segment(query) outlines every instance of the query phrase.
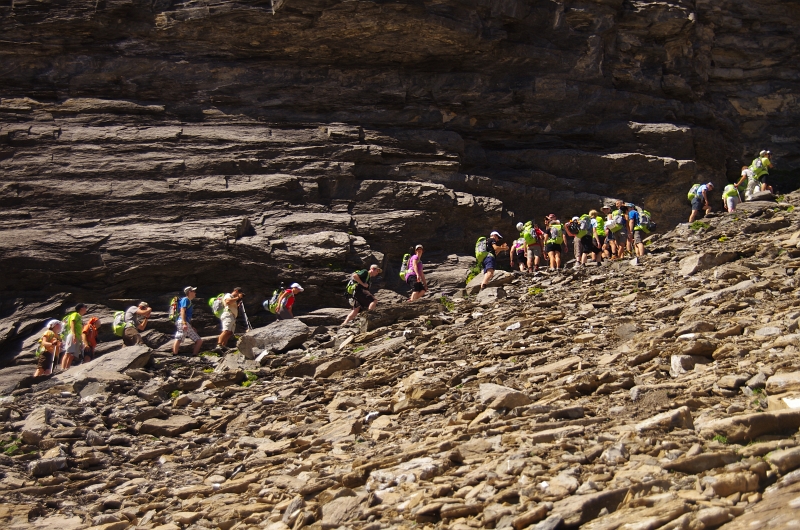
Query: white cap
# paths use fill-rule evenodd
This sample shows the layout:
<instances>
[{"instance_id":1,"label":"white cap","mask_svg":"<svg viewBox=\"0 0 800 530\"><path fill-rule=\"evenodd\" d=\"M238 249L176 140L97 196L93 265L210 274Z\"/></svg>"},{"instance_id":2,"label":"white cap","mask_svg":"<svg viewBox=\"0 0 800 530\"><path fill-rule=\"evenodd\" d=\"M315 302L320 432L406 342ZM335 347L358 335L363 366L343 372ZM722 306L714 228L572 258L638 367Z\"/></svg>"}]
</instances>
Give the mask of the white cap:
<instances>
[{"instance_id":1,"label":"white cap","mask_svg":"<svg viewBox=\"0 0 800 530\"><path fill-rule=\"evenodd\" d=\"M763 151L760 151L759 155L762 156L766 155L769 152L765 150L761 150Z\"/></svg>"},{"instance_id":2,"label":"white cap","mask_svg":"<svg viewBox=\"0 0 800 530\"><path fill-rule=\"evenodd\" d=\"M524 228L524 224L522 222L518 222L516 226L516 228L519 232L520 231Z\"/></svg>"},{"instance_id":3,"label":"white cap","mask_svg":"<svg viewBox=\"0 0 800 530\"><path fill-rule=\"evenodd\" d=\"M61 326L63 323L59 320L54 319L49 321L48 321L46 325L46 328L52 330L56 325Z\"/></svg>"},{"instance_id":4,"label":"white cap","mask_svg":"<svg viewBox=\"0 0 800 530\"><path fill-rule=\"evenodd\" d=\"M184 293L187 294L191 291L196 291L197 289L197 287L188 286L184 289Z\"/></svg>"},{"instance_id":5,"label":"white cap","mask_svg":"<svg viewBox=\"0 0 800 530\"><path fill-rule=\"evenodd\" d=\"M305 290L299 285L301 284L298 283L294 283L290 285L290 288L294 289L295 288L302 292Z\"/></svg>"},{"instance_id":6,"label":"white cap","mask_svg":"<svg viewBox=\"0 0 800 530\"><path fill-rule=\"evenodd\" d=\"M502 237L497 231L493 231L490 233L490 237L494 236L498 236L498 237L502 238Z\"/></svg>"},{"instance_id":7,"label":"white cap","mask_svg":"<svg viewBox=\"0 0 800 530\"><path fill-rule=\"evenodd\" d=\"M577 216L573 216L571 220L575 221L579 220L579 217Z\"/></svg>"}]
</instances>

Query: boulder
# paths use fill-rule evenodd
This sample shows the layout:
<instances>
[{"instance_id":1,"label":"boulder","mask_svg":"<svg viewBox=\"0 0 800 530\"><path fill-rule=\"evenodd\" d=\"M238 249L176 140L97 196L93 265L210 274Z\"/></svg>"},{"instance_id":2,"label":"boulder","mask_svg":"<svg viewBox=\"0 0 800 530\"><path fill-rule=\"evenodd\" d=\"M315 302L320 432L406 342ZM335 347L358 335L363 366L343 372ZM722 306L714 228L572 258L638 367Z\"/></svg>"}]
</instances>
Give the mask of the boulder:
<instances>
[{"instance_id":1,"label":"boulder","mask_svg":"<svg viewBox=\"0 0 800 530\"><path fill-rule=\"evenodd\" d=\"M476 301L479 305L484 306L490 305L495 303L498 301L506 298L506 291L501 287L487 287L479 291L476 297Z\"/></svg>"},{"instance_id":2,"label":"boulder","mask_svg":"<svg viewBox=\"0 0 800 530\"><path fill-rule=\"evenodd\" d=\"M725 436L729 442L736 443L748 442L754 440L760 436L795 431L800 427L800 409L790 409L771 412L748 414L713 420L696 426L701 435L707 438L711 438L716 435Z\"/></svg>"},{"instance_id":3,"label":"boulder","mask_svg":"<svg viewBox=\"0 0 800 530\"><path fill-rule=\"evenodd\" d=\"M770 394L779 394L800 391L800 372L784 372L769 377L766 382L766 391Z\"/></svg>"},{"instance_id":4,"label":"boulder","mask_svg":"<svg viewBox=\"0 0 800 530\"><path fill-rule=\"evenodd\" d=\"M530 404L531 400L526 394L504 386L490 383L485 383L480 385L479 390L479 400L488 407L494 409L509 409Z\"/></svg>"},{"instance_id":5,"label":"boulder","mask_svg":"<svg viewBox=\"0 0 800 530\"><path fill-rule=\"evenodd\" d=\"M144 421L139 430L139 434L150 434L154 436L158 436L175 437L198 427L199 423L196 419L186 416L175 415L165 419L160 419L154 418Z\"/></svg>"},{"instance_id":6,"label":"boulder","mask_svg":"<svg viewBox=\"0 0 800 530\"><path fill-rule=\"evenodd\" d=\"M364 311L360 313L361 319L360 332L366 333L379 327L391 325L400 320L410 320L423 315L432 315L440 313L444 308L438 300L427 299L423 299L412 302L405 302L393 305L382 305L379 298L377 309L370 311Z\"/></svg>"},{"instance_id":7,"label":"boulder","mask_svg":"<svg viewBox=\"0 0 800 530\"><path fill-rule=\"evenodd\" d=\"M501 287L511 283L516 276L512 273L500 270L495 270L494 274L491 280L487 283L486 288L491 287ZM467 295L476 295L481 291L480 287L483 281L484 274L480 273L467 284L466 291Z\"/></svg>"},{"instance_id":8,"label":"boulder","mask_svg":"<svg viewBox=\"0 0 800 530\"><path fill-rule=\"evenodd\" d=\"M152 350L147 346L141 344L122 348L113 353L107 354L89 363L82 364L69 370L58 374L48 380L33 386L34 391L40 391L57 386L71 387L77 394L87 385L92 382L107 383L128 382L132 381L130 377L122 373L129 369L136 369L145 367L150 361Z\"/></svg>"},{"instance_id":9,"label":"boulder","mask_svg":"<svg viewBox=\"0 0 800 530\"><path fill-rule=\"evenodd\" d=\"M734 260L738 258L738 253L734 252L703 252L694 254L682 259L679 264L680 268L680 273L685 276L690 276L697 273Z\"/></svg>"},{"instance_id":10,"label":"boulder","mask_svg":"<svg viewBox=\"0 0 800 530\"><path fill-rule=\"evenodd\" d=\"M307 325L298 319L287 319L274 322L264 327L250 330L241 337L237 344L237 349L248 359L253 359L264 350L282 352L301 346L311 335L313 330Z\"/></svg>"},{"instance_id":11,"label":"boulder","mask_svg":"<svg viewBox=\"0 0 800 530\"><path fill-rule=\"evenodd\" d=\"M326 362L323 363L316 367L314 374L314 378L326 378L338 372L349 370L359 367L360 362L358 357L348 356L342 358Z\"/></svg>"},{"instance_id":12,"label":"boulder","mask_svg":"<svg viewBox=\"0 0 800 530\"><path fill-rule=\"evenodd\" d=\"M655 429L663 431L668 431L676 428L683 429L693 429L694 427L691 414L688 407L685 406L658 414L635 425L635 430L638 432Z\"/></svg>"}]
</instances>

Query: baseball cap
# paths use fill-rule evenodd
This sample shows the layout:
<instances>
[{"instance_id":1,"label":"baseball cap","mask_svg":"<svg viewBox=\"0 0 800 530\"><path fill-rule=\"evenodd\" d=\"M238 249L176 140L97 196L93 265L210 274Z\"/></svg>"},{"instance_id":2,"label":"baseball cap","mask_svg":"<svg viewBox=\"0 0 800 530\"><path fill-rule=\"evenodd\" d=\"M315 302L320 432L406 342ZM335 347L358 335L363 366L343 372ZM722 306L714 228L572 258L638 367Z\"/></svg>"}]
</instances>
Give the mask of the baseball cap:
<instances>
[{"instance_id":1,"label":"baseball cap","mask_svg":"<svg viewBox=\"0 0 800 530\"><path fill-rule=\"evenodd\" d=\"M143 301L138 304L139 309L140 308L145 309L149 308L149 305L145 302Z\"/></svg>"},{"instance_id":2,"label":"baseball cap","mask_svg":"<svg viewBox=\"0 0 800 530\"><path fill-rule=\"evenodd\" d=\"M46 327L51 330L55 328L57 326L61 326L62 322L59 320L54 319L47 322Z\"/></svg>"},{"instance_id":3,"label":"baseball cap","mask_svg":"<svg viewBox=\"0 0 800 530\"><path fill-rule=\"evenodd\" d=\"M713 189L714 187L713 183L709 182L707 184L708 187Z\"/></svg>"},{"instance_id":4,"label":"baseball cap","mask_svg":"<svg viewBox=\"0 0 800 530\"><path fill-rule=\"evenodd\" d=\"M579 220L579 217L577 216L573 216L571 220L575 221Z\"/></svg>"},{"instance_id":5,"label":"baseball cap","mask_svg":"<svg viewBox=\"0 0 800 530\"><path fill-rule=\"evenodd\" d=\"M185 286L184 293L187 294L191 291L196 291L197 289L197 287L187 286L186 288Z\"/></svg>"},{"instance_id":6,"label":"baseball cap","mask_svg":"<svg viewBox=\"0 0 800 530\"><path fill-rule=\"evenodd\" d=\"M523 229L524 228L524 224L522 222L518 222L516 225L516 228L518 231Z\"/></svg>"},{"instance_id":7,"label":"baseball cap","mask_svg":"<svg viewBox=\"0 0 800 530\"><path fill-rule=\"evenodd\" d=\"M292 284L291 284L290 288L295 288L302 292L305 290L299 285L301 284L297 283L294 283Z\"/></svg>"},{"instance_id":8,"label":"baseball cap","mask_svg":"<svg viewBox=\"0 0 800 530\"><path fill-rule=\"evenodd\" d=\"M502 237L497 231L493 231L490 233L490 237L495 236L502 238Z\"/></svg>"},{"instance_id":9,"label":"baseball cap","mask_svg":"<svg viewBox=\"0 0 800 530\"><path fill-rule=\"evenodd\" d=\"M423 245L419 244L415 246L415 251L421 249L425 250L424 249Z\"/></svg>"}]
</instances>

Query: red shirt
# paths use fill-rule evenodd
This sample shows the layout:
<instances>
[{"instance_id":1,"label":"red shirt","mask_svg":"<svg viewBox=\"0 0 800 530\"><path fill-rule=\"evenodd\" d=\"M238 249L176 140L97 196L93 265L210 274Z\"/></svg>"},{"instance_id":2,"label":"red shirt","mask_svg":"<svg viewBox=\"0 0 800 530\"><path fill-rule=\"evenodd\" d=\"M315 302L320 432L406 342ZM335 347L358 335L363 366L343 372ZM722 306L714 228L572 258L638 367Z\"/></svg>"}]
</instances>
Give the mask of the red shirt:
<instances>
[{"instance_id":1,"label":"red shirt","mask_svg":"<svg viewBox=\"0 0 800 530\"><path fill-rule=\"evenodd\" d=\"M287 295L284 299L283 303L286 308L289 309L293 306L295 299L292 289L287 289L286 291Z\"/></svg>"},{"instance_id":2,"label":"red shirt","mask_svg":"<svg viewBox=\"0 0 800 530\"><path fill-rule=\"evenodd\" d=\"M96 347L98 330L93 326L87 323L83 328L83 333L86 337L86 342L88 342L84 345L92 348Z\"/></svg>"}]
</instances>

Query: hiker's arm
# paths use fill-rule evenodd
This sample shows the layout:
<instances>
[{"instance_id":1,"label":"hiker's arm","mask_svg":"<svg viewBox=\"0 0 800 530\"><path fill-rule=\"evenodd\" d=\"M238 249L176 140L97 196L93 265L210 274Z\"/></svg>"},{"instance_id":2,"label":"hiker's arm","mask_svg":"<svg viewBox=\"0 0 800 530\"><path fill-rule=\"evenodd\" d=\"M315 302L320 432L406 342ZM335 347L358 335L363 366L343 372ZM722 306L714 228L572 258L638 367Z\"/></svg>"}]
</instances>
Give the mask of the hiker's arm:
<instances>
[{"instance_id":1,"label":"hiker's arm","mask_svg":"<svg viewBox=\"0 0 800 530\"><path fill-rule=\"evenodd\" d=\"M88 344L88 338L86 332L84 332L86 331L82 332L82 341L84 344Z\"/></svg>"},{"instance_id":2,"label":"hiker's arm","mask_svg":"<svg viewBox=\"0 0 800 530\"><path fill-rule=\"evenodd\" d=\"M184 327L188 327L188 324L186 320L186 308L181 306L180 311L180 318L183 323Z\"/></svg>"}]
</instances>

